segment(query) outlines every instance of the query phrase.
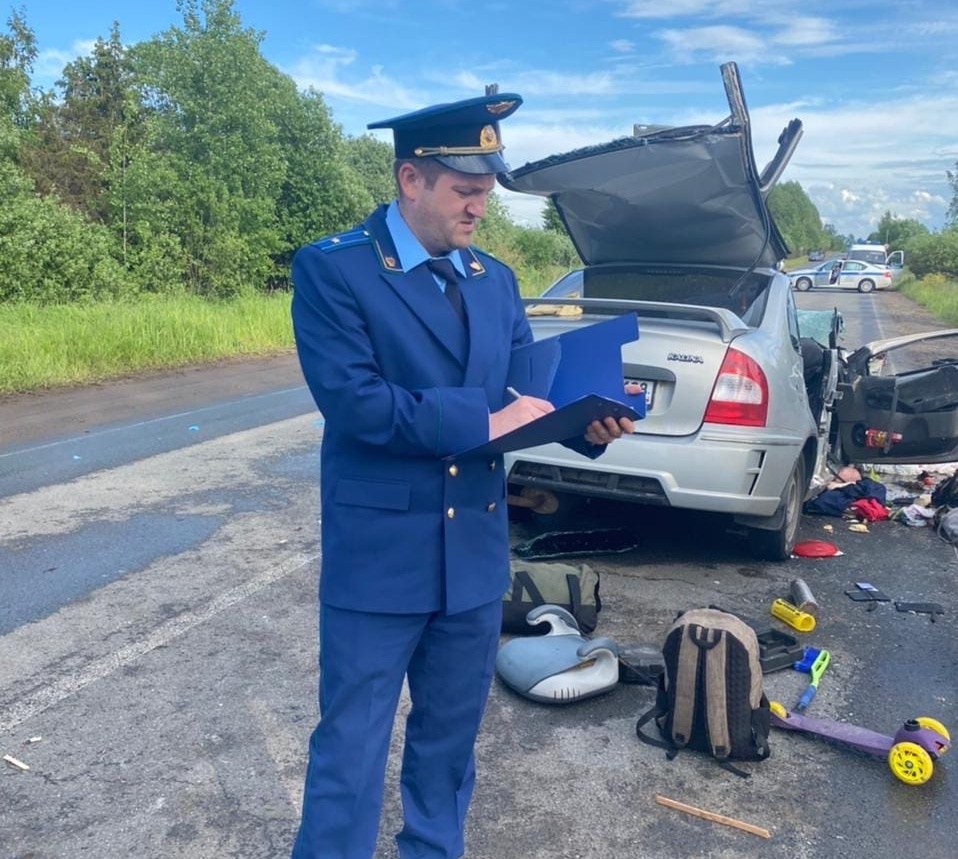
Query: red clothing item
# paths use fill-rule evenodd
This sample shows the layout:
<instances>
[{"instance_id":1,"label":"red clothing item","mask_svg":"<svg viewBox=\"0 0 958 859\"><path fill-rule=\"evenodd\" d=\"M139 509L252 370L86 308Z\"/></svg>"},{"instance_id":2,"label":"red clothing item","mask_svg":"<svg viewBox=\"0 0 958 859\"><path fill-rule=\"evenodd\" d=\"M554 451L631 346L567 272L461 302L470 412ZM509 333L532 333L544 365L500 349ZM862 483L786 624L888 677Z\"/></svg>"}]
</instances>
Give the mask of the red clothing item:
<instances>
[{"instance_id":1,"label":"red clothing item","mask_svg":"<svg viewBox=\"0 0 958 859\"><path fill-rule=\"evenodd\" d=\"M875 499L870 497L866 497L853 502L846 508L846 512L851 511L859 518L869 522L877 521L887 519L889 514L887 510L880 502Z\"/></svg>"}]
</instances>

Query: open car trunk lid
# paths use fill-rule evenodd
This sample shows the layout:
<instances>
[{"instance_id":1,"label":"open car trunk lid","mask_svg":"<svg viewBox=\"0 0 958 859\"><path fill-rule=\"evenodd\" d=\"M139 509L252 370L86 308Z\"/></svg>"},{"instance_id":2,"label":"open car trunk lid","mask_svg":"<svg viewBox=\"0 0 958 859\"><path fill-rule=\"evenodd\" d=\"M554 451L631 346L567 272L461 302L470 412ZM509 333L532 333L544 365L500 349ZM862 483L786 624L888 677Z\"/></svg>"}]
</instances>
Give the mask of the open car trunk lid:
<instances>
[{"instance_id":1,"label":"open car trunk lid","mask_svg":"<svg viewBox=\"0 0 958 859\"><path fill-rule=\"evenodd\" d=\"M760 175L754 162L749 121L735 64L727 63L721 69L732 114L718 125L668 128L636 128L633 136L532 162L500 178L505 187L515 191L546 196L553 200L582 260L589 265L626 262L726 265L747 269L755 266L772 267L789 252L767 209L765 197L788 162L801 135L801 121L792 120L781 135L777 154Z\"/></svg>"}]
</instances>

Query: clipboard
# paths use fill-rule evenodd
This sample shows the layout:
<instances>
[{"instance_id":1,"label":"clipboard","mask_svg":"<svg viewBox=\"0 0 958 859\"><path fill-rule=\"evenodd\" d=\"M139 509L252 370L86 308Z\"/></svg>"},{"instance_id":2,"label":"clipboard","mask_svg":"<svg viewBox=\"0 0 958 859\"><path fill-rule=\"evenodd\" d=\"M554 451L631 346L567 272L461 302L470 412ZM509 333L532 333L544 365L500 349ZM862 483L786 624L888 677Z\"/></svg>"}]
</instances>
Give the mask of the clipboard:
<instances>
[{"instance_id":1,"label":"clipboard","mask_svg":"<svg viewBox=\"0 0 958 859\"><path fill-rule=\"evenodd\" d=\"M621 351L623 344L638 339L638 316L633 312L527 344L512 351L506 384L522 394L549 400L555 407L555 411L480 446L458 453L456 457L495 455L511 451L574 438L583 434L589 423L609 417L637 420L645 417L646 401L644 393L629 395L625 393Z\"/></svg>"},{"instance_id":2,"label":"clipboard","mask_svg":"<svg viewBox=\"0 0 958 859\"><path fill-rule=\"evenodd\" d=\"M601 322L575 329L519 347L511 355L506 384L521 393L549 400L558 410L589 393L628 404L643 418L645 411L645 394L628 395L624 392L621 348L624 344L639 339L638 316L631 312Z\"/></svg>"},{"instance_id":3,"label":"clipboard","mask_svg":"<svg viewBox=\"0 0 958 859\"><path fill-rule=\"evenodd\" d=\"M594 420L611 416L616 418L625 417L635 420L640 418L639 413L626 404L594 394L588 394L560 408L484 444L447 458L494 455L568 439L583 435L588 425Z\"/></svg>"}]
</instances>

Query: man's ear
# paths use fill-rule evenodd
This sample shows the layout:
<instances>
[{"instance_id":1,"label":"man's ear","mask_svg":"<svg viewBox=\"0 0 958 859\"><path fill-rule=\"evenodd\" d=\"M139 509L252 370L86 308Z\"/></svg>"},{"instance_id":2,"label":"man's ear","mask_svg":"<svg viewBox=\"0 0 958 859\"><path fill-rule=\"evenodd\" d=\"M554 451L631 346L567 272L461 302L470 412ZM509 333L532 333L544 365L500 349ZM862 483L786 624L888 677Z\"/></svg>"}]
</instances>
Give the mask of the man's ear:
<instances>
[{"instance_id":1,"label":"man's ear","mask_svg":"<svg viewBox=\"0 0 958 859\"><path fill-rule=\"evenodd\" d=\"M404 162L399 167L397 171L397 181L403 196L410 199L416 199L423 184L424 178L422 173L412 164L408 162Z\"/></svg>"}]
</instances>

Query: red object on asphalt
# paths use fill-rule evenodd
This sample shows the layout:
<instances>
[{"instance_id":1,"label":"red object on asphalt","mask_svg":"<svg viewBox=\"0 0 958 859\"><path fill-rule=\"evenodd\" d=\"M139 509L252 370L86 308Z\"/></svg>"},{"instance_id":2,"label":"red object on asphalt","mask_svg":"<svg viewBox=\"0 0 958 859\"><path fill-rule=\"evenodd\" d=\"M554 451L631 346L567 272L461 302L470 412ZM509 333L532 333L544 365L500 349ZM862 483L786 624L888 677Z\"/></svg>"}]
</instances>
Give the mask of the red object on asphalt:
<instances>
[{"instance_id":1,"label":"red object on asphalt","mask_svg":"<svg viewBox=\"0 0 958 859\"><path fill-rule=\"evenodd\" d=\"M829 557L841 554L840 550L833 544L826 541L816 540L810 540L797 543L792 550L794 555L800 557L816 558Z\"/></svg>"}]
</instances>

